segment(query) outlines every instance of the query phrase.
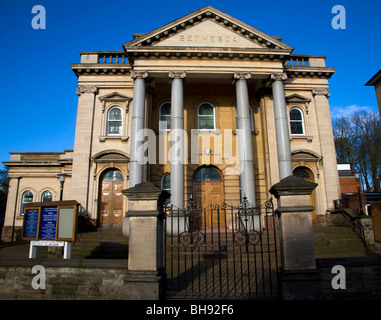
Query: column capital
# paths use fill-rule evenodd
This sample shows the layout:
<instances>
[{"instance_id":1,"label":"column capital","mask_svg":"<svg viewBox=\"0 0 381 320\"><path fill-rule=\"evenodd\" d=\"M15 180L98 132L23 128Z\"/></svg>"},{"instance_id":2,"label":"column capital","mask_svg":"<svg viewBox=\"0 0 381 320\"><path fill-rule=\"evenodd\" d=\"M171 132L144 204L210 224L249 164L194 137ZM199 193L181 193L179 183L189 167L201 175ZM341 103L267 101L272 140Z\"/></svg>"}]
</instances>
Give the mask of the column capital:
<instances>
[{"instance_id":1,"label":"column capital","mask_svg":"<svg viewBox=\"0 0 381 320\"><path fill-rule=\"evenodd\" d=\"M234 80L247 80L251 79L251 73L249 72L235 72L233 76Z\"/></svg>"},{"instance_id":2,"label":"column capital","mask_svg":"<svg viewBox=\"0 0 381 320\"><path fill-rule=\"evenodd\" d=\"M330 96L330 91L328 89L324 88L313 88L312 91L312 93L314 96L319 95L325 95L328 99Z\"/></svg>"},{"instance_id":3,"label":"column capital","mask_svg":"<svg viewBox=\"0 0 381 320\"><path fill-rule=\"evenodd\" d=\"M95 86L79 86L81 87L77 88L76 93L79 97L81 94L88 93L92 93L96 94L98 92L98 88Z\"/></svg>"},{"instance_id":4,"label":"column capital","mask_svg":"<svg viewBox=\"0 0 381 320\"><path fill-rule=\"evenodd\" d=\"M271 80L274 81L283 81L287 79L287 74L285 73L272 73L270 77Z\"/></svg>"},{"instance_id":5,"label":"column capital","mask_svg":"<svg viewBox=\"0 0 381 320\"><path fill-rule=\"evenodd\" d=\"M135 79L140 78L140 79L144 79L148 77L148 72L144 71L132 71L131 74L131 78L135 80Z\"/></svg>"},{"instance_id":6,"label":"column capital","mask_svg":"<svg viewBox=\"0 0 381 320\"><path fill-rule=\"evenodd\" d=\"M177 78L178 79L182 79L186 77L186 72L184 71L169 71L169 78L173 79Z\"/></svg>"}]
</instances>

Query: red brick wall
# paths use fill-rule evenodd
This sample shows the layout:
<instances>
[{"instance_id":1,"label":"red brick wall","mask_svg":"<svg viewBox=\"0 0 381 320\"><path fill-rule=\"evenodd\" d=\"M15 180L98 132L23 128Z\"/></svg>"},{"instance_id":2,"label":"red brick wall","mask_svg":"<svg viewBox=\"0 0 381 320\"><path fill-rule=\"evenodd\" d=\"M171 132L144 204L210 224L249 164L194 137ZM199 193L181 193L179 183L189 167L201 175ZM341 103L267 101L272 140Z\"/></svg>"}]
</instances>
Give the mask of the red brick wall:
<instances>
[{"instance_id":1,"label":"red brick wall","mask_svg":"<svg viewBox=\"0 0 381 320\"><path fill-rule=\"evenodd\" d=\"M375 203L371 204L371 211L373 219L373 225L375 241L381 242L381 203Z\"/></svg>"},{"instance_id":2,"label":"red brick wall","mask_svg":"<svg viewBox=\"0 0 381 320\"><path fill-rule=\"evenodd\" d=\"M354 177L340 177L339 179L340 185L340 189L341 193L356 193L358 192L357 187L357 183Z\"/></svg>"}]
</instances>

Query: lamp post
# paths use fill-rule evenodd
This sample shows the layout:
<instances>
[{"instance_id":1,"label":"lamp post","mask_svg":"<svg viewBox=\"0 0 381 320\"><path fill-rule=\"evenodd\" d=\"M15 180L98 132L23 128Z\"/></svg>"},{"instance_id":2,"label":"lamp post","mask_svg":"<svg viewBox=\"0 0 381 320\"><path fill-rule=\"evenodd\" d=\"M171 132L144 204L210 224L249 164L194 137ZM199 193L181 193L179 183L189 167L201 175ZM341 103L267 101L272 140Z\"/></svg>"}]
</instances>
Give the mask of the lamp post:
<instances>
[{"instance_id":1,"label":"lamp post","mask_svg":"<svg viewBox=\"0 0 381 320\"><path fill-rule=\"evenodd\" d=\"M63 188L66 176L68 175L64 173L57 174L58 178L59 176L60 182L60 200L58 201L62 201L63 195Z\"/></svg>"},{"instance_id":2,"label":"lamp post","mask_svg":"<svg viewBox=\"0 0 381 320\"><path fill-rule=\"evenodd\" d=\"M354 174L357 184L358 194L359 198L360 212L359 214L362 215L364 215L364 212L362 206L362 202L360 190L360 173L358 172L354 172Z\"/></svg>"}]
</instances>

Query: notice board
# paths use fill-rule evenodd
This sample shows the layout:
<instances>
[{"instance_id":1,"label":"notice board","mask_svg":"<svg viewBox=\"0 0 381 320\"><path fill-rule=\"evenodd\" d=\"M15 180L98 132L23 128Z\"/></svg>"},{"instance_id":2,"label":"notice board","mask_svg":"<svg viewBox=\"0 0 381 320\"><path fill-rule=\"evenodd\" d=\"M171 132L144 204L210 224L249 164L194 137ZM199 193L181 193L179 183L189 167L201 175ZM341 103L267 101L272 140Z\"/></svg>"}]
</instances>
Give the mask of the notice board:
<instances>
[{"instance_id":1,"label":"notice board","mask_svg":"<svg viewBox=\"0 0 381 320\"><path fill-rule=\"evenodd\" d=\"M24 212L23 235L23 239L28 240L46 240L69 241L75 241L77 232L77 220L79 204L75 201L54 201L56 202L32 203L25 205Z\"/></svg>"}]
</instances>

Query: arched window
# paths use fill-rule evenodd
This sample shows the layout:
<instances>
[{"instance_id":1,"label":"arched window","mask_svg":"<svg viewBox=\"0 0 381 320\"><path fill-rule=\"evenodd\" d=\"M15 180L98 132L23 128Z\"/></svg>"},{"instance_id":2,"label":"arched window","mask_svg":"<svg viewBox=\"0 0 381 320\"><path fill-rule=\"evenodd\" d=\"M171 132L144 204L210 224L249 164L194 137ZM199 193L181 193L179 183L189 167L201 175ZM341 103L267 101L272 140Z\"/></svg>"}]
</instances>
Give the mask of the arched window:
<instances>
[{"instance_id":1,"label":"arched window","mask_svg":"<svg viewBox=\"0 0 381 320\"><path fill-rule=\"evenodd\" d=\"M21 206L20 211L20 215L24 215L24 206L26 203L30 203L33 202L33 194L30 190L26 191L22 194Z\"/></svg>"},{"instance_id":2,"label":"arched window","mask_svg":"<svg viewBox=\"0 0 381 320\"><path fill-rule=\"evenodd\" d=\"M123 181L123 177L121 173L118 169L108 169L103 175L102 180L117 181Z\"/></svg>"},{"instance_id":3,"label":"arched window","mask_svg":"<svg viewBox=\"0 0 381 320\"><path fill-rule=\"evenodd\" d=\"M208 166L204 166L206 167L201 167L196 173L193 178L193 181L221 181L222 179L221 175L215 168Z\"/></svg>"},{"instance_id":4,"label":"arched window","mask_svg":"<svg viewBox=\"0 0 381 320\"><path fill-rule=\"evenodd\" d=\"M51 202L53 200L53 196L52 192L48 191L47 191L43 192L43 193L41 197L41 202Z\"/></svg>"},{"instance_id":5,"label":"arched window","mask_svg":"<svg viewBox=\"0 0 381 320\"><path fill-rule=\"evenodd\" d=\"M165 102L167 103L162 104L159 110L159 130L162 131L169 131L171 128L171 105L169 102Z\"/></svg>"},{"instance_id":6,"label":"arched window","mask_svg":"<svg viewBox=\"0 0 381 320\"><path fill-rule=\"evenodd\" d=\"M161 179L161 189L169 191L170 189L170 174L168 173L166 174L164 174Z\"/></svg>"},{"instance_id":7,"label":"arched window","mask_svg":"<svg viewBox=\"0 0 381 320\"><path fill-rule=\"evenodd\" d=\"M122 110L120 107L114 106L109 109L107 116L107 135L110 136L115 136L122 135L122 125L123 119Z\"/></svg>"},{"instance_id":8,"label":"arched window","mask_svg":"<svg viewBox=\"0 0 381 320\"><path fill-rule=\"evenodd\" d=\"M204 102L199 105L198 110L198 129L201 130L215 130L215 109L213 105L212 104L207 102Z\"/></svg>"},{"instance_id":9,"label":"arched window","mask_svg":"<svg viewBox=\"0 0 381 320\"><path fill-rule=\"evenodd\" d=\"M298 167L293 170L293 175L300 178L307 180L311 180L312 178L309 172L309 170L304 167Z\"/></svg>"},{"instance_id":10,"label":"arched window","mask_svg":"<svg viewBox=\"0 0 381 320\"><path fill-rule=\"evenodd\" d=\"M290 123L291 135L305 135L304 128L303 114L302 111L298 108L291 108L289 112Z\"/></svg>"}]
</instances>

